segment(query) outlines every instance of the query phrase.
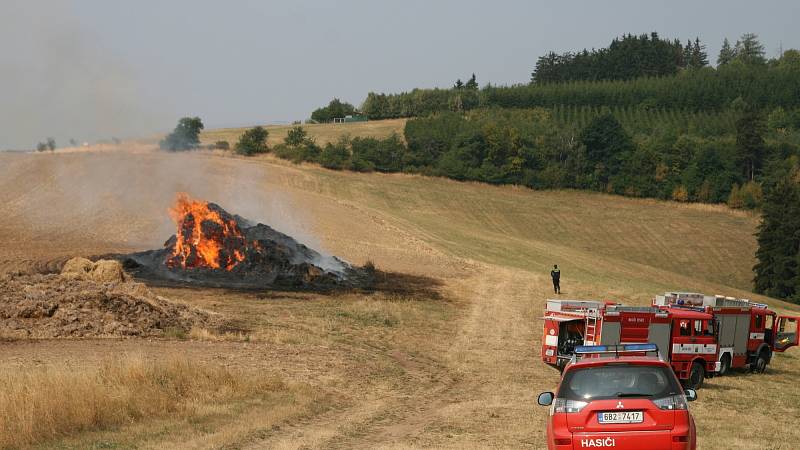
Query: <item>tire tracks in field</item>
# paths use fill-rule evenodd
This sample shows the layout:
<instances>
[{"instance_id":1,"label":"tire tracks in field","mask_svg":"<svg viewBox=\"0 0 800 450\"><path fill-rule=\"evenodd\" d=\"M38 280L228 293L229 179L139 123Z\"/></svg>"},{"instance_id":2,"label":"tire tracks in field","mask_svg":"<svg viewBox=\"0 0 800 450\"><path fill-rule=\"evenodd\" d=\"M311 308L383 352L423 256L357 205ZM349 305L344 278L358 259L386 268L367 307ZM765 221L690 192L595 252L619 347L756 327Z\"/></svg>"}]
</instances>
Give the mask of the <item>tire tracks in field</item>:
<instances>
[{"instance_id":1,"label":"tire tracks in field","mask_svg":"<svg viewBox=\"0 0 800 450\"><path fill-rule=\"evenodd\" d=\"M543 298L543 279L522 271L484 266L478 275L468 279L448 280L448 290L467 306L456 323L456 333L453 340L434 361L418 361L401 352L384 352L405 372L398 386L373 386L374 390L366 393L353 407L324 414L312 420L286 427L250 444L248 448L393 448L426 447L475 448L488 446L517 447L539 445L541 438L538 428L529 426L529 414L533 400L530 390L534 362L533 346L534 324L531 320L531 312L540 308L530 297Z\"/></svg>"}]
</instances>

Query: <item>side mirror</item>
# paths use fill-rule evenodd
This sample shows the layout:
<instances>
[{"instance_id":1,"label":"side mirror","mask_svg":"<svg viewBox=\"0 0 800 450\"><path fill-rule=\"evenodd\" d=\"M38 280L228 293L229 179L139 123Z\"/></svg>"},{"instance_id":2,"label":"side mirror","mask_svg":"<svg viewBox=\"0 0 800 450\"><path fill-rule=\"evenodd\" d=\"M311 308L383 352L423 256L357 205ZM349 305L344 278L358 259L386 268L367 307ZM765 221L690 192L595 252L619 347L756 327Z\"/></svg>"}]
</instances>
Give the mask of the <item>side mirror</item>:
<instances>
[{"instance_id":1,"label":"side mirror","mask_svg":"<svg viewBox=\"0 0 800 450\"><path fill-rule=\"evenodd\" d=\"M689 402L695 401L697 398L697 393L695 389L685 389L685 392L684 390L686 400Z\"/></svg>"},{"instance_id":2,"label":"side mirror","mask_svg":"<svg viewBox=\"0 0 800 450\"><path fill-rule=\"evenodd\" d=\"M550 406L552 403L554 399L554 394L551 392L544 392L538 395L538 404L542 406Z\"/></svg>"}]
</instances>

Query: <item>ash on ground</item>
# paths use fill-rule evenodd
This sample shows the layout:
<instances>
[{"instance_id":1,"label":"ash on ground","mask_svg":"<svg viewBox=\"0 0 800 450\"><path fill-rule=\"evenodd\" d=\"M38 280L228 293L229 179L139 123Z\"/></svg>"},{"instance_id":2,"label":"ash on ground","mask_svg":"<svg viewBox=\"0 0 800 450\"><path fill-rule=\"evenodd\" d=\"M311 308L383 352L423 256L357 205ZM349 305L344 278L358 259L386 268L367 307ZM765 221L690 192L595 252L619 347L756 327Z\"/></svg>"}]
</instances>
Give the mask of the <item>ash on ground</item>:
<instances>
[{"instance_id":1,"label":"ash on ground","mask_svg":"<svg viewBox=\"0 0 800 450\"><path fill-rule=\"evenodd\" d=\"M0 337L9 338L117 337L160 337L171 332L187 333L193 328L215 329L221 319L216 315L154 295L145 285L128 280L119 262L104 260L93 262L83 258L75 258L67 262L61 274L0 274Z\"/></svg>"}]
</instances>

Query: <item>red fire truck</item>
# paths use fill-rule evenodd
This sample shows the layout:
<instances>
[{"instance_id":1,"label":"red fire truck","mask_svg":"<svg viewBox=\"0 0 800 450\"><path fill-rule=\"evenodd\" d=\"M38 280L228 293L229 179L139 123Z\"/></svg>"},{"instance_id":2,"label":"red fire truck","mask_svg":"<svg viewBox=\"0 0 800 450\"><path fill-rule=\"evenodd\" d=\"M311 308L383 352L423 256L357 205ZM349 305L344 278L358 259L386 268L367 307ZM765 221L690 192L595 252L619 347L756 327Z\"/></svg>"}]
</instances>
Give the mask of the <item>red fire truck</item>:
<instances>
[{"instance_id":1,"label":"red fire truck","mask_svg":"<svg viewBox=\"0 0 800 450\"><path fill-rule=\"evenodd\" d=\"M749 368L755 372L764 372L774 352L782 352L798 344L798 324L800 317L780 316L763 305L746 300L692 293L671 292L655 298L652 305L647 307L625 306L611 302L588 300L548 300L544 318L544 333L541 352L544 362L560 369L569 361L577 345L611 345L649 342L658 345L659 351L671 364L677 376L688 387L699 388L706 377L724 374L732 368Z\"/></svg>"}]
</instances>

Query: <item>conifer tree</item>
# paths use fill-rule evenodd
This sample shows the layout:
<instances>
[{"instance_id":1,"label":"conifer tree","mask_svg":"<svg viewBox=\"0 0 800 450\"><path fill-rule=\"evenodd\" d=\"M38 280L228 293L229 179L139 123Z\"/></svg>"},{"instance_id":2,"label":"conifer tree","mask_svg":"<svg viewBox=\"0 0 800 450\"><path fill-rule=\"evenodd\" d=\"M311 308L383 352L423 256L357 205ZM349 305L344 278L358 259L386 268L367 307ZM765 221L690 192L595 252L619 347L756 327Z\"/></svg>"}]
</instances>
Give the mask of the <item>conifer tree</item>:
<instances>
[{"instance_id":1,"label":"conifer tree","mask_svg":"<svg viewBox=\"0 0 800 450\"><path fill-rule=\"evenodd\" d=\"M756 34L752 33L744 33L736 45L736 54L735 58L747 65L755 65L766 63L764 46L760 43Z\"/></svg>"},{"instance_id":2,"label":"conifer tree","mask_svg":"<svg viewBox=\"0 0 800 450\"><path fill-rule=\"evenodd\" d=\"M754 107L747 107L742 115L736 123L736 144L739 162L748 181L753 181L755 178L755 174L760 168L763 162L765 155L765 145L763 137L765 126L760 114Z\"/></svg>"},{"instance_id":3,"label":"conifer tree","mask_svg":"<svg viewBox=\"0 0 800 450\"><path fill-rule=\"evenodd\" d=\"M762 221L759 226L757 236L758 248L756 252L757 263L754 267L754 285L756 292L779 298L789 299L800 303L800 183L789 177L784 177L770 190L764 203Z\"/></svg>"},{"instance_id":4,"label":"conifer tree","mask_svg":"<svg viewBox=\"0 0 800 450\"><path fill-rule=\"evenodd\" d=\"M729 40L725 38L722 45L717 61L717 65L720 66L730 63L736 57L736 53L735 49L731 47Z\"/></svg>"},{"instance_id":5,"label":"conifer tree","mask_svg":"<svg viewBox=\"0 0 800 450\"><path fill-rule=\"evenodd\" d=\"M683 48L683 67L688 68L693 66L692 64L693 48L691 40L687 40L686 44Z\"/></svg>"},{"instance_id":6,"label":"conifer tree","mask_svg":"<svg viewBox=\"0 0 800 450\"><path fill-rule=\"evenodd\" d=\"M692 54L690 64L691 67L696 68L700 68L704 67L708 65L708 58L707 54L705 50L705 45L700 44L699 38L700 37L696 38L692 47Z\"/></svg>"},{"instance_id":7,"label":"conifer tree","mask_svg":"<svg viewBox=\"0 0 800 450\"><path fill-rule=\"evenodd\" d=\"M478 88L478 84L476 80L476 75L473 73L471 77L467 82L465 85L466 89L475 90L479 89Z\"/></svg>"}]
</instances>

